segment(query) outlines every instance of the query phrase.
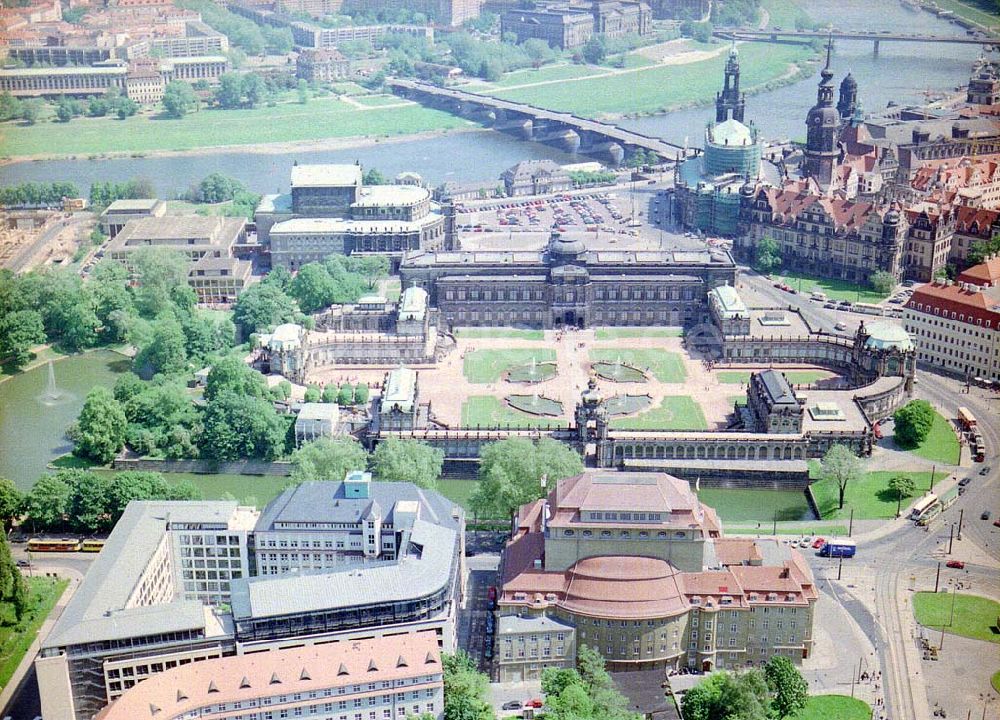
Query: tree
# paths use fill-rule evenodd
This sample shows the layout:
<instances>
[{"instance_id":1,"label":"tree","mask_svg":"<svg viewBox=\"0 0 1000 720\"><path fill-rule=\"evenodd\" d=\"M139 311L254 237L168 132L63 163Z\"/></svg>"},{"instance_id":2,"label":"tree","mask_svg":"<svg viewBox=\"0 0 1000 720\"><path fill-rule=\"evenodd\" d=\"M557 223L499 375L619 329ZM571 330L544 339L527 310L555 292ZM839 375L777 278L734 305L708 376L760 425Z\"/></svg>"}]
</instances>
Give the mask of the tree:
<instances>
[{"instance_id":1,"label":"tree","mask_svg":"<svg viewBox=\"0 0 1000 720\"><path fill-rule=\"evenodd\" d=\"M794 715L804 708L808 699L808 684L799 671L786 656L774 655L768 661L764 669L764 674L767 685L772 694L771 707L774 716L779 720Z\"/></svg>"},{"instance_id":2,"label":"tree","mask_svg":"<svg viewBox=\"0 0 1000 720\"><path fill-rule=\"evenodd\" d=\"M199 441L199 448L203 456L218 461L226 461L248 458L273 460L283 452L287 430L287 425L277 414L270 402L257 398L224 393L208 403L203 418L204 428Z\"/></svg>"},{"instance_id":3,"label":"tree","mask_svg":"<svg viewBox=\"0 0 1000 720\"><path fill-rule=\"evenodd\" d=\"M495 716L489 698L489 680L485 674L478 672L475 664L465 651L461 650L454 654L442 654L442 662L444 673L444 720L494 720Z\"/></svg>"},{"instance_id":4,"label":"tree","mask_svg":"<svg viewBox=\"0 0 1000 720\"><path fill-rule=\"evenodd\" d=\"M318 386L311 385L306 388L304 395L304 402L309 403L317 403L322 401L322 394Z\"/></svg>"},{"instance_id":5,"label":"tree","mask_svg":"<svg viewBox=\"0 0 1000 720\"><path fill-rule=\"evenodd\" d=\"M538 38L528 38L521 46L526 55L530 58L532 66L537 68L544 64L552 61L556 54L546 41Z\"/></svg>"},{"instance_id":6,"label":"tree","mask_svg":"<svg viewBox=\"0 0 1000 720\"><path fill-rule=\"evenodd\" d=\"M241 88L242 95L246 98L247 104L252 108L257 106L264 97L267 92L266 86L263 79L260 75L253 73L247 73L242 77Z\"/></svg>"},{"instance_id":7,"label":"tree","mask_svg":"<svg viewBox=\"0 0 1000 720\"><path fill-rule=\"evenodd\" d=\"M331 383L323 388L321 398L323 403L336 403L337 400L338 390L337 386Z\"/></svg>"},{"instance_id":8,"label":"tree","mask_svg":"<svg viewBox=\"0 0 1000 720\"><path fill-rule=\"evenodd\" d=\"M548 667L543 670L541 678L541 686L542 692L547 696L560 694L567 686L576 684L583 686L583 681L578 671L572 668L564 668Z\"/></svg>"},{"instance_id":9,"label":"tree","mask_svg":"<svg viewBox=\"0 0 1000 720\"><path fill-rule=\"evenodd\" d=\"M0 92L0 121L6 121L21 118L21 102L8 91Z\"/></svg>"},{"instance_id":10,"label":"tree","mask_svg":"<svg viewBox=\"0 0 1000 720\"><path fill-rule=\"evenodd\" d=\"M899 500L912 496L916 490L916 486L912 477L905 475L896 475L889 480L888 485L889 489L896 495Z\"/></svg>"},{"instance_id":11,"label":"tree","mask_svg":"<svg viewBox=\"0 0 1000 720\"><path fill-rule=\"evenodd\" d=\"M149 371L153 374L161 373L166 374L171 374L183 371L187 365L186 339L181 325L173 318L169 316L163 316L155 322L151 339L148 344L141 348L134 359L133 366L139 371Z\"/></svg>"},{"instance_id":12,"label":"tree","mask_svg":"<svg viewBox=\"0 0 1000 720\"><path fill-rule=\"evenodd\" d=\"M71 507L72 487L58 474L44 476L37 481L25 498L24 509L26 516L26 524L34 529L51 530L59 530L65 527Z\"/></svg>"},{"instance_id":13,"label":"tree","mask_svg":"<svg viewBox=\"0 0 1000 720\"><path fill-rule=\"evenodd\" d=\"M34 310L20 310L0 316L0 362L7 362L15 369L19 368L30 360L32 347L46 340L43 321L41 315Z\"/></svg>"},{"instance_id":14,"label":"tree","mask_svg":"<svg viewBox=\"0 0 1000 720\"><path fill-rule=\"evenodd\" d=\"M299 79L297 83L297 88L298 102L303 105L308 103L310 97L309 88L307 81L303 79Z\"/></svg>"},{"instance_id":15,"label":"tree","mask_svg":"<svg viewBox=\"0 0 1000 720\"><path fill-rule=\"evenodd\" d=\"M234 307L233 320L245 333L266 329L294 320L297 308L295 302L279 285L265 281L251 286L239 295Z\"/></svg>"},{"instance_id":16,"label":"tree","mask_svg":"<svg viewBox=\"0 0 1000 720\"><path fill-rule=\"evenodd\" d=\"M16 486L12 481L4 477L0 477L0 522L5 533L9 532L15 520L21 512L21 507L24 500L24 495Z\"/></svg>"},{"instance_id":17,"label":"tree","mask_svg":"<svg viewBox=\"0 0 1000 720\"><path fill-rule=\"evenodd\" d=\"M441 474L444 457L443 451L416 440L407 440L391 437L377 444L372 457L372 469L378 480L385 481L411 482L420 487L434 489Z\"/></svg>"},{"instance_id":18,"label":"tree","mask_svg":"<svg viewBox=\"0 0 1000 720\"><path fill-rule=\"evenodd\" d=\"M190 289L186 282L190 263L186 257L178 251L168 247L143 247L131 255L138 287L136 294L136 306L144 317L153 318L172 308L180 289Z\"/></svg>"},{"instance_id":19,"label":"tree","mask_svg":"<svg viewBox=\"0 0 1000 720\"><path fill-rule=\"evenodd\" d=\"M834 444L826 453L821 462L820 472L823 478L830 480L836 483L838 487L839 509L843 509L846 490L849 483L860 481L865 473L862 461L848 446L841 444Z\"/></svg>"},{"instance_id":20,"label":"tree","mask_svg":"<svg viewBox=\"0 0 1000 720\"><path fill-rule=\"evenodd\" d=\"M349 383L345 383L339 387L336 398L337 403L342 406L348 406L352 404L354 400L354 395L353 388Z\"/></svg>"},{"instance_id":21,"label":"tree","mask_svg":"<svg viewBox=\"0 0 1000 720\"><path fill-rule=\"evenodd\" d=\"M1000 253L1000 233L996 233L989 240L980 240L973 242L967 257L967 261L970 266L984 263L987 257Z\"/></svg>"},{"instance_id":22,"label":"tree","mask_svg":"<svg viewBox=\"0 0 1000 720\"><path fill-rule=\"evenodd\" d=\"M356 405L363 405L367 403L369 398L369 389L367 385L359 382L354 389L354 401Z\"/></svg>"},{"instance_id":23,"label":"tree","mask_svg":"<svg viewBox=\"0 0 1000 720\"><path fill-rule=\"evenodd\" d=\"M582 55L587 63L597 65L604 61L606 54L606 47L603 39L600 35L594 34L582 48Z\"/></svg>"},{"instance_id":24,"label":"tree","mask_svg":"<svg viewBox=\"0 0 1000 720\"><path fill-rule=\"evenodd\" d=\"M211 369L207 377L204 395L206 400L211 401L225 394L229 394L257 398L264 398L268 397L267 382L263 375L249 366L238 357L227 357L217 362Z\"/></svg>"},{"instance_id":25,"label":"tree","mask_svg":"<svg viewBox=\"0 0 1000 720\"><path fill-rule=\"evenodd\" d=\"M894 424L894 435L898 444L905 448L912 448L921 444L927 437L934 423L935 411L927 400L912 400L893 414Z\"/></svg>"},{"instance_id":26,"label":"tree","mask_svg":"<svg viewBox=\"0 0 1000 720\"><path fill-rule=\"evenodd\" d=\"M198 107L198 100L193 87L187 82L177 80L169 82L164 89L162 102L167 115L174 118L181 118Z\"/></svg>"},{"instance_id":27,"label":"tree","mask_svg":"<svg viewBox=\"0 0 1000 720\"><path fill-rule=\"evenodd\" d=\"M541 497L555 486L556 481L582 473L583 465L578 453L560 442L545 437L535 442L524 438L510 438L486 446L482 451L479 473L480 482L471 501L473 509L481 517L508 517L520 506ZM544 476L546 480L545 488L540 484Z\"/></svg>"},{"instance_id":28,"label":"tree","mask_svg":"<svg viewBox=\"0 0 1000 720\"><path fill-rule=\"evenodd\" d=\"M33 98L28 100L21 101L20 106L21 112L20 117L26 124L33 125L37 122L43 108L43 104L41 100Z\"/></svg>"},{"instance_id":29,"label":"tree","mask_svg":"<svg viewBox=\"0 0 1000 720\"><path fill-rule=\"evenodd\" d=\"M374 288L380 279L388 275L390 268L389 259L384 255L369 255L350 258L351 264L350 266L353 271L362 275L366 278L369 289Z\"/></svg>"},{"instance_id":30,"label":"tree","mask_svg":"<svg viewBox=\"0 0 1000 720\"><path fill-rule=\"evenodd\" d=\"M299 306L303 312L310 313L329 306L333 302L337 290L335 282L324 265L317 263L310 263L302 267L291 283L289 290L289 294L298 301Z\"/></svg>"},{"instance_id":31,"label":"tree","mask_svg":"<svg viewBox=\"0 0 1000 720\"><path fill-rule=\"evenodd\" d=\"M20 622L28 607L28 590L27 583L13 559L5 536L0 541L0 599L11 603L14 607L16 621Z\"/></svg>"},{"instance_id":32,"label":"tree","mask_svg":"<svg viewBox=\"0 0 1000 720\"><path fill-rule=\"evenodd\" d=\"M75 426L74 435L75 444L73 453L78 456L88 458L102 464L109 463L124 446L127 423L124 411L109 389L99 386L92 389L88 394Z\"/></svg>"},{"instance_id":33,"label":"tree","mask_svg":"<svg viewBox=\"0 0 1000 720\"><path fill-rule=\"evenodd\" d=\"M759 670L752 670L737 674L726 672L717 672L693 687L685 694L682 702L681 713L683 720L767 720L769 716L770 697L767 684Z\"/></svg>"},{"instance_id":34,"label":"tree","mask_svg":"<svg viewBox=\"0 0 1000 720\"><path fill-rule=\"evenodd\" d=\"M70 520L74 530L84 533L109 531L114 525L109 510L109 494L110 480L107 476L81 470L69 470L60 473L72 488L70 504Z\"/></svg>"},{"instance_id":35,"label":"tree","mask_svg":"<svg viewBox=\"0 0 1000 720\"><path fill-rule=\"evenodd\" d=\"M73 109L67 98L63 97L58 101L56 111L56 117L60 122L67 123L74 117Z\"/></svg>"},{"instance_id":36,"label":"tree","mask_svg":"<svg viewBox=\"0 0 1000 720\"><path fill-rule=\"evenodd\" d=\"M389 184L387 180L377 168L371 168L363 173L363 185L384 185Z\"/></svg>"},{"instance_id":37,"label":"tree","mask_svg":"<svg viewBox=\"0 0 1000 720\"><path fill-rule=\"evenodd\" d=\"M349 436L336 438L322 438L305 443L291 455L292 466L291 481L298 483L306 481L320 480L341 481L349 471L362 470L368 466L368 454L361 444Z\"/></svg>"},{"instance_id":38,"label":"tree","mask_svg":"<svg viewBox=\"0 0 1000 720\"><path fill-rule=\"evenodd\" d=\"M759 239L756 245L753 267L762 274L769 274L781 266L781 262L780 251L777 243L773 238L765 236Z\"/></svg>"},{"instance_id":39,"label":"tree","mask_svg":"<svg viewBox=\"0 0 1000 720\"><path fill-rule=\"evenodd\" d=\"M215 93L215 100L221 107L226 109L237 108L242 104L243 90L243 82L241 76L235 73L225 73L219 76L219 83Z\"/></svg>"},{"instance_id":40,"label":"tree","mask_svg":"<svg viewBox=\"0 0 1000 720\"><path fill-rule=\"evenodd\" d=\"M139 106L135 101L129 98L123 98L116 103L116 112L117 116L121 121L136 114Z\"/></svg>"}]
</instances>

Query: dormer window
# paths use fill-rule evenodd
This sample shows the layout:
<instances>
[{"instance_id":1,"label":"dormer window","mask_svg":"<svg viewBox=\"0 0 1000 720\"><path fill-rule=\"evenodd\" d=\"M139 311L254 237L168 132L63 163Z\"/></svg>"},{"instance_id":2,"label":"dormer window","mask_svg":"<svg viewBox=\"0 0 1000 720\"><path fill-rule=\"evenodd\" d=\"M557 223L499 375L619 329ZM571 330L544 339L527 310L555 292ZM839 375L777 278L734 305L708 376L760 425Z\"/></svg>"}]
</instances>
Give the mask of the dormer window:
<instances>
[{"instance_id":1,"label":"dormer window","mask_svg":"<svg viewBox=\"0 0 1000 720\"><path fill-rule=\"evenodd\" d=\"M701 603L701 597L699 596L693 596L690 600L690 604L693 605L700 605Z\"/></svg>"},{"instance_id":2,"label":"dormer window","mask_svg":"<svg viewBox=\"0 0 1000 720\"><path fill-rule=\"evenodd\" d=\"M789 602L794 602L796 599L796 595L792 593L790 593L786 595L786 601Z\"/></svg>"},{"instance_id":3,"label":"dormer window","mask_svg":"<svg viewBox=\"0 0 1000 720\"><path fill-rule=\"evenodd\" d=\"M571 537L575 535L575 531L571 529L565 529L563 533L565 537Z\"/></svg>"},{"instance_id":4,"label":"dormer window","mask_svg":"<svg viewBox=\"0 0 1000 720\"><path fill-rule=\"evenodd\" d=\"M777 595L774 593L769 593L766 598L768 602L773 602L777 600Z\"/></svg>"}]
</instances>

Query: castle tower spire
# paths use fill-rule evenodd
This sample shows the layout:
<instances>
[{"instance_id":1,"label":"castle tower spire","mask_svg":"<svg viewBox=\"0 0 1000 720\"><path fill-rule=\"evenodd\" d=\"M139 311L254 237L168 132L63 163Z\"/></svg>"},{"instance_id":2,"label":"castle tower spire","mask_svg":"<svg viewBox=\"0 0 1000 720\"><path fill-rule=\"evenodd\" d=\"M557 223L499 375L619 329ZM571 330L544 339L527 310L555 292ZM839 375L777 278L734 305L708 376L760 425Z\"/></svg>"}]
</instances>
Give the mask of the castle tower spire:
<instances>
[{"instance_id":1,"label":"castle tower spire","mask_svg":"<svg viewBox=\"0 0 1000 720\"><path fill-rule=\"evenodd\" d=\"M740 75L739 54L734 40L731 46L724 72L724 85L721 92L717 93L716 106L716 122L723 122L731 117L740 122L744 121L745 97L740 91Z\"/></svg>"}]
</instances>

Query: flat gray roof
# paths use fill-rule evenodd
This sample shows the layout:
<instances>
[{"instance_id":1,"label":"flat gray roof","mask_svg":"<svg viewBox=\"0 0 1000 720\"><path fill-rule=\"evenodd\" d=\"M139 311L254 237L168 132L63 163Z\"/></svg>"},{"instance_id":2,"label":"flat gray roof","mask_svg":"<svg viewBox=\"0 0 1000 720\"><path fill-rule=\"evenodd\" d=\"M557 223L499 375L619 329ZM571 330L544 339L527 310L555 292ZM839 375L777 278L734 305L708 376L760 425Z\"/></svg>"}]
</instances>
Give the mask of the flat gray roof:
<instances>
[{"instance_id":1,"label":"flat gray roof","mask_svg":"<svg viewBox=\"0 0 1000 720\"><path fill-rule=\"evenodd\" d=\"M237 508L236 501L131 501L99 554L42 645L47 648L165 633L195 628L204 629L208 624L206 609L200 602L177 600L165 604L124 609L125 604L166 532L168 521L204 524L218 523L225 526Z\"/></svg>"},{"instance_id":2,"label":"flat gray roof","mask_svg":"<svg viewBox=\"0 0 1000 720\"><path fill-rule=\"evenodd\" d=\"M359 606L406 601L430 595L448 585L457 550L457 533L452 529L417 520L414 524L405 556L396 561L374 563L325 572L244 578L232 582L231 604L235 621L297 615Z\"/></svg>"},{"instance_id":3,"label":"flat gray roof","mask_svg":"<svg viewBox=\"0 0 1000 720\"><path fill-rule=\"evenodd\" d=\"M263 510L255 528L255 532L274 531L277 523L357 523L373 503L377 503L385 514L383 518L386 523L393 523L393 509L398 501L415 501L420 503L420 520L457 530L460 524L452 515L456 508L460 514L461 508L434 490L423 489L410 482L371 482L367 499L346 498L343 481L308 481L286 489Z\"/></svg>"}]
</instances>

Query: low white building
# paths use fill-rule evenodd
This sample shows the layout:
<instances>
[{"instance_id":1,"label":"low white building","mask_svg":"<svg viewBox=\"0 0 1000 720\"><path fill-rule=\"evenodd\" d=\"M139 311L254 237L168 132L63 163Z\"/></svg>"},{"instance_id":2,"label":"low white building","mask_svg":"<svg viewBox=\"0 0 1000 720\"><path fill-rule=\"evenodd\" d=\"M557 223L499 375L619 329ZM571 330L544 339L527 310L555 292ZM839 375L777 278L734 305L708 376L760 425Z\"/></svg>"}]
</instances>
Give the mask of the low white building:
<instances>
[{"instance_id":1,"label":"low white building","mask_svg":"<svg viewBox=\"0 0 1000 720\"><path fill-rule=\"evenodd\" d=\"M321 403L309 402L302 405L295 422L295 432L296 446L300 446L306 442L325 437L330 438L337 432L339 424L339 406L333 403Z\"/></svg>"}]
</instances>

